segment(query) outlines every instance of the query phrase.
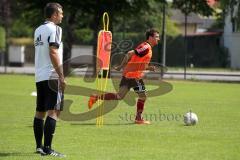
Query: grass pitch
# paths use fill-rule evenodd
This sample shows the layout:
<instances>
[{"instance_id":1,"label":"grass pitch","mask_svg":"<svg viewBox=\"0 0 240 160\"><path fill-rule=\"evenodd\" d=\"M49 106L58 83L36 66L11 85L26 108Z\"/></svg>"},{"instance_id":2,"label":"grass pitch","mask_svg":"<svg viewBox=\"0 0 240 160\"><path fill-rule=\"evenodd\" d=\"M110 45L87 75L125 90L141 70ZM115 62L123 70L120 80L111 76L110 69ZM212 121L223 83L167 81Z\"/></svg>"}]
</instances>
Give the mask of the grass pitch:
<instances>
[{"instance_id":1,"label":"grass pitch","mask_svg":"<svg viewBox=\"0 0 240 160\"><path fill-rule=\"evenodd\" d=\"M240 158L240 98L240 84L224 83L192 82L188 81L167 81L173 86L173 90L167 94L160 96L149 98L146 103L145 112L145 116L153 115L152 124L145 126L134 125L131 121L135 112L135 107L127 105L124 101L119 103L117 108L104 116L104 126L98 129L95 124L95 119L83 122L79 121L72 122L60 120L57 124L56 131L53 142L53 148L67 155L65 159L74 160L133 160L155 160L159 159L170 160L187 160L191 159L206 160L236 160ZM10 75L0 75L0 159L12 160L57 159L50 157L42 157L34 153L35 149L35 144L33 135L32 122L35 109L35 97L30 96L31 92L35 91L34 76ZM71 112L76 114L80 113L87 112L87 97L70 95L66 95L65 99L72 99L73 103L71 107ZM183 125L182 116L182 115L191 109L196 113L199 119L199 125L188 127ZM68 84L94 88L95 84L84 82L82 78L67 78ZM107 90L114 91L110 82ZM148 90L155 86L147 86Z\"/></svg>"}]
</instances>

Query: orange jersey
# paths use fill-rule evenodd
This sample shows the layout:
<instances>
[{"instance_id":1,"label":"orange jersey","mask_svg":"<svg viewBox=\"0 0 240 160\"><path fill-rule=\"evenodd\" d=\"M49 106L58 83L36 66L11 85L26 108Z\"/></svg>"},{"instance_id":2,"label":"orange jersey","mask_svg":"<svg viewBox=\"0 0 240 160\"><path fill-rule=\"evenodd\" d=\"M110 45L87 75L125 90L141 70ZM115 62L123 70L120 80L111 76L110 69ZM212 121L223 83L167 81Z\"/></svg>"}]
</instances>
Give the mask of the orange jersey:
<instances>
[{"instance_id":1,"label":"orange jersey","mask_svg":"<svg viewBox=\"0 0 240 160\"><path fill-rule=\"evenodd\" d=\"M143 76L144 75L143 72L146 68L146 67L149 63L151 59L152 55L152 48L150 44L146 42L143 42L134 49L135 53L131 58L125 67L124 66L123 72L123 76L127 78L141 79Z\"/></svg>"}]
</instances>

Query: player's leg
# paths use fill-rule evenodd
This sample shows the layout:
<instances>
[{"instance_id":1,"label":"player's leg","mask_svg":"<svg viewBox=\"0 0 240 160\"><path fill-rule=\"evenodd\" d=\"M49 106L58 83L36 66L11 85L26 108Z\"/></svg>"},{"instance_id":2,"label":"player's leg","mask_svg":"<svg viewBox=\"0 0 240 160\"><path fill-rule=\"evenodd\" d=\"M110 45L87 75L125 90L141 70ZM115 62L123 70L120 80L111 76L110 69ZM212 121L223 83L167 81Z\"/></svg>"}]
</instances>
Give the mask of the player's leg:
<instances>
[{"instance_id":1,"label":"player's leg","mask_svg":"<svg viewBox=\"0 0 240 160\"><path fill-rule=\"evenodd\" d=\"M136 113L135 122L137 124L150 124L150 122L143 119L142 114L144 110L145 100L146 102L147 97L144 83L142 79L138 80L136 80L136 86L134 87L134 91L138 94L137 109Z\"/></svg>"},{"instance_id":2,"label":"player's leg","mask_svg":"<svg viewBox=\"0 0 240 160\"><path fill-rule=\"evenodd\" d=\"M44 106L44 101L45 95L44 91L43 82L37 82L36 85L37 94L36 105L37 105L35 114L33 122L33 126L34 134L36 145L36 153L44 154L42 147L42 142L44 126L44 120L46 113L46 108Z\"/></svg>"},{"instance_id":3,"label":"player's leg","mask_svg":"<svg viewBox=\"0 0 240 160\"><path fill-rule=\"evenodd\" d=\"M130 89L126 86L120 86L119 91L116 93L107 93L97 97L99 98L97 99L108 100L122 100L128 92L129 90Z\"/></svg>"},{"instance_id":4,"label":"player's leg","mask_svg":"<svg viewBox=\"0 0 240 160\"><path fill-rule=\"evenodd\" d=\"M100 95L101 96L95 94L91 95L89 100L88 103L88 108L91 109L94 104L98 99L105 100L119 100L123 99L128 92L129 90L127 86L122 86L118 89L120 90L116 93L107 93Z\"/></svg>"},{"instance_id":5,"label":"player's leg","mask_svg":"<svg viewBox=\"0 0 240 160\"><path fill-rule=\"evenodd\" d=\"M40 112L36 111L35 116L33 122L33 126L34 134L36 145L36 153L38 153L43 154L42 141L43 136L44 122L44 118L46 114L46 112Z\"/></svg>"},{"instance_id":6,"label":"player's leg","mask_svg":"<svg viewBox=\"0 0 240 160\"><path fill-rule=\"evenodd\" d=\"M44 133L44 148L47 149L45 148L50 148L51 150L52 141L56 126L57 118L57 112L56 114L55 110L48 110L47 115L46 122L45 120Z\"/></svg>"},{"instance_id":7,"label":"player's leg","mask_svg":"<svg viewBox=\"0 0 240 160\"><path fill-rule=\"evenodd\" d=\"M53 136L55 132L56 124L59 114L60 116L60 111L56 110L48 110L44 128L44 152L46 153L42 155L49 155L59 157L65 157L65 155L56 151L51 148L52 144Z\"/></svg>"},{"instance_id":8,"label":"player's leg","mask_svg":"<svg viewBox=\"0 0 240 160\"><path fill-rule=\"evenodd\" d=\"M138 93L137 109L136 113L135 122L137 123L141 121L143 121L142 114L144 110L144 107L146 99L146 93L144 92L140 92L142 93Z\"/></svg>"},{"instance_id":9,"label":"player's leg","mask_svg":"<svg viewBox=\"0 0 240 160\"><path fill-rule=\"evenodd\" d=\"M121 85L117 94L117 99L122 100L126 95L129 91L129 87L125 85L122 86Z\"/></svg>"},{"instance_id":10,"label":"player's leg","mask_svg":"<svg viewBox=\"0 0 240 160\"><path fill-rule=\"evenodd\" d=\"M91 95L89 100L88 103L88 108L91 109L93 105L98 99L107 100L119 100L123 99L128 92L130 88L126 78L124 77L123 77L120 83L119 91L116 93L106 93L101 95L97 95L95 94Z\"/></svg>"},{"instance_id":11,"label":"player's leg","mask_svg":"<svg viewBox=\"0 0 240 160\"><path fill-rule=\"evenodd\" d=\"M46 113L47 112L42 112L36 111L35 116L33 121L34 137L35 135L36 146L37 150L42 147L43 130L44 126L44 120Z\"/></svg>"},{"instance_id":12,"label":"player's leg","mask_svg":"<svg viewBox=\"0 0 240 160\"><path fill-rule=\"evenodd\" d=\"M56 156L60 157L64 157L64 155L53 150L51 146L52 146L52 144L53 136L55 132L56 124L59 114L62 109L63 105L63 95L59 89L59 85L57 80L50 80L48 81L47 90L47 110L47 117L45 121L44 130L44 152L48 155Z\"/></svg>"}]
</instances>

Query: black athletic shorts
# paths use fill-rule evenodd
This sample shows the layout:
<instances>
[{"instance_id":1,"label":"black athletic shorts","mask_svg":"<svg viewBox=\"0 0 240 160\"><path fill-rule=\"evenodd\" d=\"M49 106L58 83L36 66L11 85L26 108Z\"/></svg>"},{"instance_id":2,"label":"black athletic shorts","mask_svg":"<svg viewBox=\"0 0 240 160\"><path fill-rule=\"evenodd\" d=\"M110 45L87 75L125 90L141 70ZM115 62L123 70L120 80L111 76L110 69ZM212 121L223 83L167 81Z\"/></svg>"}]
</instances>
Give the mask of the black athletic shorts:
<instances>
[{"instance_id":1,"label":"black athletic shorts","mask_svg":"<svg viewBox=\"0 0 240 160\"><path fill-rule=\"evenodd\" d=\"M141 79L137 80L139 79L130 79L123 76L121 80L119 87L120 85L120 87L125 86L130 90L132 87L136 93L146 92L145 86L143 80Z\"/></svg>"},{"instance_id":2,"label":"black athletic shorts","mask_svg":"<svg viewBox=\"0 0 240 160\"><path fill-rule=\"evenodd\" d=\"M37 94L36 105L36 111L43 112L45 112L49 110L58 110L62 111L63 109L63 100L64 96L62 92L59 89L59 84L58 80L44 80L46 81L41 81L36 83Z\"/></svg>"}]
</instances>

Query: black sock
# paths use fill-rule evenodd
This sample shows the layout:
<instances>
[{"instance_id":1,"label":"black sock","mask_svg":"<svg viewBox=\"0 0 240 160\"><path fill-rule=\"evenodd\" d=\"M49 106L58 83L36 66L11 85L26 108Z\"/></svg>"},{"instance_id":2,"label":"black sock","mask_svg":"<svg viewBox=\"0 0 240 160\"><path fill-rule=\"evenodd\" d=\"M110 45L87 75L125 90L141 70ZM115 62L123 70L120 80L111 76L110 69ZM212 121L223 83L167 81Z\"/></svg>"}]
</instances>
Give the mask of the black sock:
<instances>
[{"instance_id":1,"label":"black sock","mask_svg":"<svg viewBox=\"0 0 240 160\"><path fill-rule=\"evenodd\" d=\"M56 120L48 116L46 119L45 123L44 132L44 147L47 148L51 148L52 140L56 125Z\"/></svg>"},{"instance_id":2,"label":"black sock","mask_svg":"<svg viewBox=\"0 0 240 160\"><path fill-rule=\"evenodd\" d=\"M35 117L33 123L33 127L36 144L36 147L39 148L42 146L43 129L44 127L44 120L40 119L39 119Z\"/></svg>"}]
</instances>

